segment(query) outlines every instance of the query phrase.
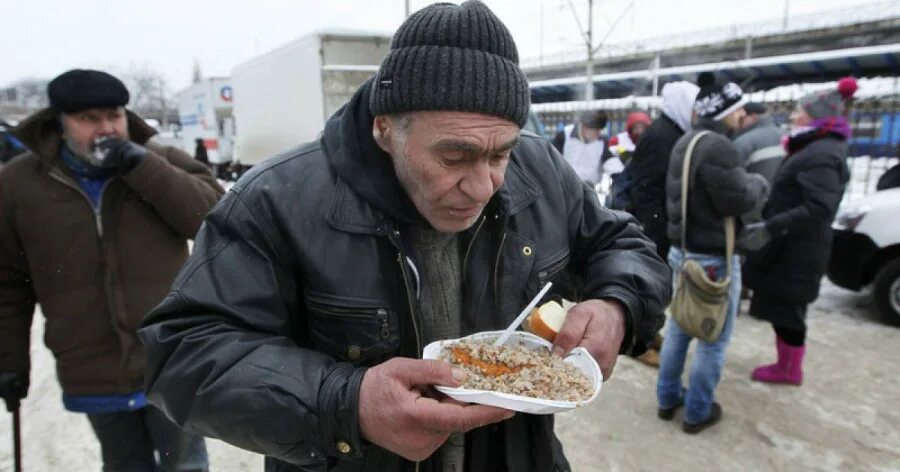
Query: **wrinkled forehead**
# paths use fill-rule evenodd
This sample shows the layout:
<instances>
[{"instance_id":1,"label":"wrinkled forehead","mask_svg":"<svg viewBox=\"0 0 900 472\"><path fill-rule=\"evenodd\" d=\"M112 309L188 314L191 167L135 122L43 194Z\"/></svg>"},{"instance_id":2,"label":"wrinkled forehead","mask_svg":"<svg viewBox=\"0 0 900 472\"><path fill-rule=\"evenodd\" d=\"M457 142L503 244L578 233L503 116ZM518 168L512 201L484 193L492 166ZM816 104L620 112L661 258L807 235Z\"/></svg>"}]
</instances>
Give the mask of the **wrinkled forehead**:
<instances>
[{"instance_id":1,"label":"wrinkled forehead","mask_svg":"<svg viewBox=\"0 0 900 472\"><path fill-rule=\"evenodd\" d=\"M438 150L455 150L471 153L493 153L506 151L517 145L520 129L518 125L508 120L494 116L476 113L452 111L415 112L411 119L409 132L417 138L424 140L428 146Z\"/></svg>"}]
</instances>

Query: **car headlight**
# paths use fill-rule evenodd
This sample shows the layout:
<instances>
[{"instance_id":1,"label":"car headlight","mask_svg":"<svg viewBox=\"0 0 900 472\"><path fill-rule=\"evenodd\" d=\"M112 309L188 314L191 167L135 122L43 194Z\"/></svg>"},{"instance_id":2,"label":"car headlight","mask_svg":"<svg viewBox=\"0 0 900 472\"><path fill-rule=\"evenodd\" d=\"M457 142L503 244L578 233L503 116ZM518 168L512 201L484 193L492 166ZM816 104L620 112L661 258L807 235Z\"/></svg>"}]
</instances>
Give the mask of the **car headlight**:
<instances>
[{"instance_id":1,"label":"car headlight","mask_svg":"<svg viewBox=\"0 0 900 472\"><path fill-rule=\"evenodd\" d=\"M860 206L855 206L847 208L839 212L832 227L837 230L849 231L853 232L868 212L870 211L870 207L864 205Z\"/></svg>"}]
</instances>

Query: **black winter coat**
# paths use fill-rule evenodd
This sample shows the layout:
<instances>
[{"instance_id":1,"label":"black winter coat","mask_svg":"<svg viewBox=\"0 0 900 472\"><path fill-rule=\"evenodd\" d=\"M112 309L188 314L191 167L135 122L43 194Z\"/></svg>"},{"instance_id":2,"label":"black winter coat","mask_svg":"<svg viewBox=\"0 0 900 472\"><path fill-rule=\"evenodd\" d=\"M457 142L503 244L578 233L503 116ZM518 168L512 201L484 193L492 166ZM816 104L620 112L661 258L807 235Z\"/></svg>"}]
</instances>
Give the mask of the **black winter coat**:
<instances>
[{"instance_id":1,"label":"black winter coat","mask_svg":"<svg viewBox=\"0 0 900 472\"><path fill-rule=\"evenodd\" d=\"M686 248L692 252L725 256L724 217L741 215L751 210L764 198L768 187L765 179L757 174L749 174L741 164L737 151L730 139L724 135L726 130L723 124L702 118L693 130L687 133L676 143L669 161L669 169L666 183L668 224L668 236L673 246L680 246L682 237L681 195L682 177L682 166L689 143L696 134L704 130L713 131L702 137L695 147L691 162L687 215L688 223Z\"/></svg>"},{"instance_id":2,"label":"black winter coat","mask_svg":"<svg viewBox=\"0 0 900 472\"><path fill-rule=\"evenodd\" d=\"M667 233L666 194L665 185L670 155L675 144L685 132L664 113L652 123L638 142L629 166L632 181L631 192L631 212L643 226L645 234L657 245L657 253L663 258L667 257L670 242Z\"/></svg>"},{"instance_id":3,"label":"black winter coat","mask_svg":"<svg viewBox=\"0 0 900 472\"><path fill-rule=\"evenodd\" d=\"M421 357L416 273L408 266L405 239L409 225L424 223L395 177L389 156L379 149L371 137L372 117L368 110L368 85L364 85L344 108L328 121L323 138L256 166L239 181L207 218L192 253L167 299L148 316L140 334L148 349L148 398L178 424L189 430L267 455L268 471L429 471L437 467L429 461L417 465L361 439L358 422L358 391L366 368L394 357ZM623 302L628 312L624 352L652 341L670 294L670 273L631 217L605 209L546 140L524 132L509 164L505 182L474 227L462 233L463 334L504 328L549 279L568 294L578 291L584 298L611 298ZM562 471L569 469L553 430L553 416L518 415L507 421L467 433L467 470ZM338 441L350 443L349 453L338 450Z\"/></svg>"},{"instance_id":4,"label":"black winter coat","mask_svg":"<svg viewBox=\"0 0 900 472\"><path fill-rule=\"evenodd\" d=\"M785 160L775 177L771 194L762 214L773 239L768 246L757 252L749 255L744 271L746 284L758 292L790 303L805 304L814 301L818 296L821 280L831 253L832 235L831 226L849 178L849 170L846 163L848 146L845 140L831 136L813 141Z\"/></svg>"}]
</instances>

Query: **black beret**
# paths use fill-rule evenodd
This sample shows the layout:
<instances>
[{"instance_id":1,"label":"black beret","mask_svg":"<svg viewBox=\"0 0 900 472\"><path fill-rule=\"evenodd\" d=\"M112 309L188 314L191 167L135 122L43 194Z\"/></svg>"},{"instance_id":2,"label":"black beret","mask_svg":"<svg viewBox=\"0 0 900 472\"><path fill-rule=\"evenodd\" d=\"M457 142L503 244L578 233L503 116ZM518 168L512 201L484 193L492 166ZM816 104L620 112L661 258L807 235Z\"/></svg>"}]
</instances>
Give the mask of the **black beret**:
<instances>
[{"instance_id":1,"label":"black beret","mask_svg":"<svg viewBox=\"0 0 900 472\"><path fill-rule=\"evenodd\" d=\"M94 70L75 69L66 72L53 79L48 85L47 91L51 107L63 113L72 113L92 108L113 108L127 105L129 98L129 93L123 82L108 73Z\"/></svg>"},{"instance_id":2,"label":"black beret","mask_svg":"<svg viewBox=\"0 0 900 472\"><path fill-rule=\"evenodd\" d=\"M743 106L747 114L755 114L760 115L764 114L768 111L766 107L763 103L755 102L749 102Z\"/></svg>"}]
</instances>

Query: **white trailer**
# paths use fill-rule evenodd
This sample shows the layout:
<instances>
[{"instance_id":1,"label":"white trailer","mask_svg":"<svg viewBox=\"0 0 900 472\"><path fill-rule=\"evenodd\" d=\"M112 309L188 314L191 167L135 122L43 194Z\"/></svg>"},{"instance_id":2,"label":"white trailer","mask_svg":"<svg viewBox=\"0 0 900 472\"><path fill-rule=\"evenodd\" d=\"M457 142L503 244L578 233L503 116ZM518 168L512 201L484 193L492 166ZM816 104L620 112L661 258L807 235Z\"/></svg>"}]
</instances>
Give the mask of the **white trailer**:
<instances>
[{"instance_id":1,"label":"white trailer","mask_svg":"<svg viewBox=\"0 0 900 472\"><path fill-rule=\"evenodd\" d=\"M374 74L389 49L390 35L355 32L318 32L302 37L295 41L238 65L232 69L232 82L235 88L234 115L236 123L235 160L243 166L253 165L299 144L315 139L329 117L349 100L358 87Z\"/></svg>"},{"instance_id":2,"label":"white trailer","mask_svg":"<svg viewBox=\"0 0 900 472\"><path fill-rule=\"evenodd\" d=\"M234 131L234 123L232 115L234 92L230 78L209 78L194 84L176 94L178 103L179 120L181 125L180 135L182 148L192 156L196 147L196 139L202 139L206 148L210 163L216 165L227 163L232 160Z\"/></svg>"}]
</instances>

